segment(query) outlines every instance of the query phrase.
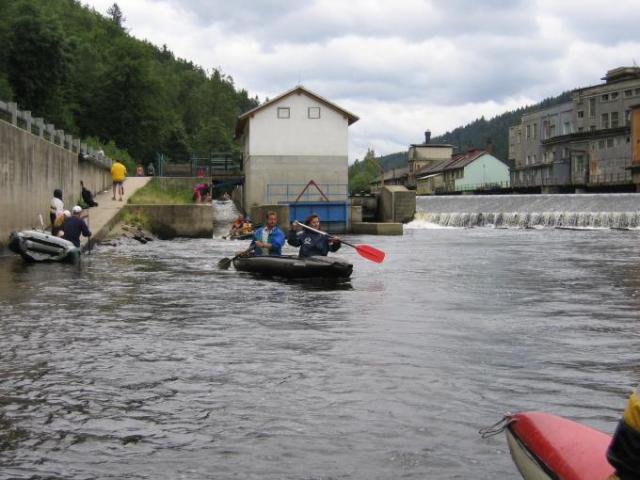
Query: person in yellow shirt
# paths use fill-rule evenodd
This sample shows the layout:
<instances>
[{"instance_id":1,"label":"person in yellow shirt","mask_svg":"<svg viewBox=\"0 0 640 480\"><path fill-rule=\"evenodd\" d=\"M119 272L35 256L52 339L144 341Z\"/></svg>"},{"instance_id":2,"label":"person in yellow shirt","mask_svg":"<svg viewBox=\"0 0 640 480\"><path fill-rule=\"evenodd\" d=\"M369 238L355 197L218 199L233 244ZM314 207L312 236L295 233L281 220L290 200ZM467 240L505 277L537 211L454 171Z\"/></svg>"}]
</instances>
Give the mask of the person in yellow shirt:
<instances>
[{"instance_id":1,"label":"person in yellow shirt","mask_svg":"<svg viewBox=\"0 0 640 480\"><path fill-rule=\"evenodd\" d=\"M608 478L608 480L635 480L640 478L640 386L630 396L622 418L619 422L607 452L607 458L609 462L615 469L616 473Z\"/></svg>"},{"instance_id":2,"label":"person in yellow shirt","mask_svg":"<svg viewBox=\"0 0 640 480\"><path fill-rule=\"evenodd\" d=\"M118 160L114 160L116 161L112 164L111 171L113 186L113 195L112 200L116 200L116 189L119 195L119 201L123 201L124 189L123 184L126 177L127 171L126 167Z\"/></svg>"}]
</instances>

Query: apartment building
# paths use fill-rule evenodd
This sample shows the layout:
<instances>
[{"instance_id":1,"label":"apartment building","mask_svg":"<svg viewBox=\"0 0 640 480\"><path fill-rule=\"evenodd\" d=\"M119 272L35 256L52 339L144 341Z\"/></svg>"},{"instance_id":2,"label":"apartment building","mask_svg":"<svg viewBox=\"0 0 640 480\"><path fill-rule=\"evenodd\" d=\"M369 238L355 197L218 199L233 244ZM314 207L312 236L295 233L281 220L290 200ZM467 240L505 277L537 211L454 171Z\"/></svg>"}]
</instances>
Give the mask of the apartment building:
<instances>
[{"instance_id":1,"label":"apartment building","mask_svg":"<svg viewBox=\"0 0 640 480\"><path fill-rule=\"evenodd\" d=\"M621 67L608 71L603 79L605 83L574 90L571 95L571 101L522 116L520 124L509 128L509 158L515 166L511 173L511 185L517 189L538 189L543 192L566 191L578 191L606 187L624 188L633 186L630 169L631 162L631 108L640 102L640 67Z\"/></svg>"}]
</instances>

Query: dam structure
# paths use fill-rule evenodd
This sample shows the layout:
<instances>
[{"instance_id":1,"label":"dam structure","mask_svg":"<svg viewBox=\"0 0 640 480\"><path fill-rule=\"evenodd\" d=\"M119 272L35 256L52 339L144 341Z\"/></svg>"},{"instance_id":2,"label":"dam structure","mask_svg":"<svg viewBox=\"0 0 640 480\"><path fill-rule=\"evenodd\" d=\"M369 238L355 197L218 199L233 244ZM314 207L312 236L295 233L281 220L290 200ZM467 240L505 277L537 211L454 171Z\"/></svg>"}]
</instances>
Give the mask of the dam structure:
<instances>
[{"instance_id":1,"label":"dam structure","mask_svg":"<svg viewBox=\"0 0 640 480\"><path fill-rule=\"evenodd\" d=\"M640 228L640 193L623 193L619 194L567 194L501 195L463 196L417 196L415 220L427 222L443 226L454 227L537 228L543 227L556 228L602 228L623 229Z\"/></svg>"}]
</instances>

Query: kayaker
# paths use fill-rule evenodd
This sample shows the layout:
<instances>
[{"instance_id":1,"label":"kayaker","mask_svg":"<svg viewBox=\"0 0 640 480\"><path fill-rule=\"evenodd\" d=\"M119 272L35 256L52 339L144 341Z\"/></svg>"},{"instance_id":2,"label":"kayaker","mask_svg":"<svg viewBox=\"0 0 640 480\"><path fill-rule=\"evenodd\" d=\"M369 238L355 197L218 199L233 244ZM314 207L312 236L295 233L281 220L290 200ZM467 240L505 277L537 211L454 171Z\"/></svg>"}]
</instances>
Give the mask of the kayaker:
<instances>
[{"instance_id":1,"label":"kayaker","mask_svg":"<svg viewBox=\"0 0 640 480\"><path fill-rule=\"evenodd\" d=\"M82 208L77 205L73 207L71 217L64 221L63 228L64 233L63 237L67 240L71 241L76 247L80 247L80 238L81 234L86 237L90 237L91 233L85 221L81 216L82 212Z\"/></svg>"},{"instance_id":2,"label":"kayaker","mask_svg":"<svg viewBox=\"0 0 640 480\"><path fill-rule=\"evenodd\" d=\"M323 256L327 256L329 251L336 252L341 246L340 238L333 236L323 235L306 229L294 222L288 233L287 241L291 246L300 246L299 257ZM317 230L320 229L320 217L316 214L312 214L305 220L304 224Z\"/></svg>"},{"instance_id":3,"label":"kayaker","mask_svg":"<svg viewBox=\"0 0 640 480\"><path fill-rule=\"evenodd\" d=\"M253 237L250 247L255 247L253 251L253 256L261 256L265 255L276 256L280 256L282 248L285 242L285 235L278 225L277 213L273 211L268 211L267 216L266 225L256 230Z\"/></svg>"},{"instance_id":4,"label":"kayaker","mask_svg":"<svg viewBox=\"0 0 640 480\"><path fill-rule=\"evenodd\" d=\"M245 219L243 215L239 215L235 220L232 225L230 230L229 235L233 236L235 235L239 235L241 232Z\"/></svg>"},{"instance_id":5,"label":"kayaker","mask_svg":"<svg viewBox=\"0 0 640 480\"><path fill-rule=\"evenodd\" d=\"M616 470L616 474L608 479L630 480L640 478L640 386L629 398L622 418L619 423L607 452L607 458L609 462Z\"/></svg>"}]
</instances>

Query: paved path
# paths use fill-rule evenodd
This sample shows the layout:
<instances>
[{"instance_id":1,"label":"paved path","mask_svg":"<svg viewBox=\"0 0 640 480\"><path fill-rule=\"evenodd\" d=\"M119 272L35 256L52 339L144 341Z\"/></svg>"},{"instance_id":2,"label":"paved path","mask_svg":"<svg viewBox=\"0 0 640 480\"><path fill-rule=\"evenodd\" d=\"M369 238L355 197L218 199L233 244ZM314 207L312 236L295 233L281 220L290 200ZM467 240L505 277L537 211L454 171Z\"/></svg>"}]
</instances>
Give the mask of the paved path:
<instances>
[{"instance_id":1,"label":"paved path","mask_svg":"<svg viewBox=\"0 0 640 480\"><path fill-rule=\"evenodd\" d=\"M152 177L128 177L124 183L124 192L123 201L112 200L112 189L99 193L94 197L99 206L84 210L88 215L87 221L90 229L93 234L92 239L92 245L106 236L109 231L113 228L119 219L119 214L129 197L139 189L148 183ZM84 251L88 246L88 239L81 236L81 247Z\"/></svg>"}]
</instances>

